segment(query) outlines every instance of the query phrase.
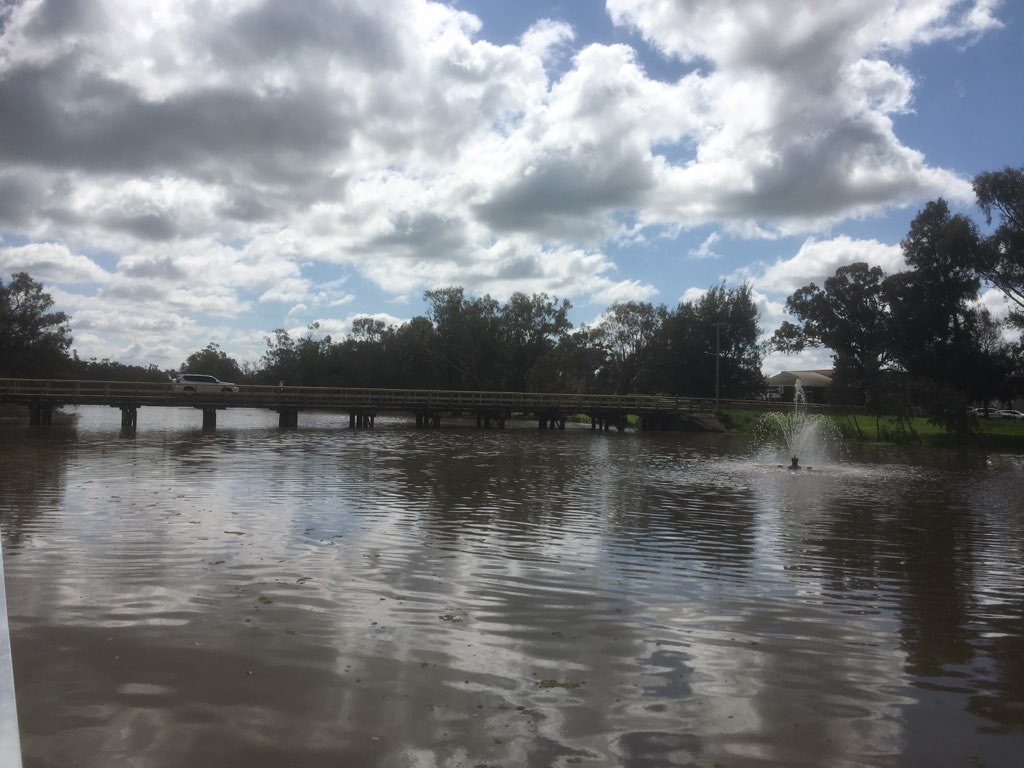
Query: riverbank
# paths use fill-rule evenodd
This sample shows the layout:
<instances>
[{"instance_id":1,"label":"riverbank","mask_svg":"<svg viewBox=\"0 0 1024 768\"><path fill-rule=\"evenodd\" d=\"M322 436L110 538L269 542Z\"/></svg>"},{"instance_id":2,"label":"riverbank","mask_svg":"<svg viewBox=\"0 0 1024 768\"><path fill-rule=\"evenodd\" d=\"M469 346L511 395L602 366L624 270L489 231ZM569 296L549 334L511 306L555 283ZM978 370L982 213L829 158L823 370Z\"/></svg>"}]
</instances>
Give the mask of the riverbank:
<instances>
[{"instance_id":1,"label":"riverbank","mask_svg":"<svg viewBox=\"0 0 1024 768\"><path fill-rule=\"evenodd\" d=\"M872 416L843 414L826 417L832 419L846 441L873 443L902 443L915 442L943 446L973 446L1003 450L1024 451L1024 421L997 419L976 419L974 431L963 433L952 433L922 417L903 420L890 416L876 417ZM730 432L752 433L757 423L763 416L763 411L729 410L720 413L720 419Z\"/></svg>"}]
</instances>

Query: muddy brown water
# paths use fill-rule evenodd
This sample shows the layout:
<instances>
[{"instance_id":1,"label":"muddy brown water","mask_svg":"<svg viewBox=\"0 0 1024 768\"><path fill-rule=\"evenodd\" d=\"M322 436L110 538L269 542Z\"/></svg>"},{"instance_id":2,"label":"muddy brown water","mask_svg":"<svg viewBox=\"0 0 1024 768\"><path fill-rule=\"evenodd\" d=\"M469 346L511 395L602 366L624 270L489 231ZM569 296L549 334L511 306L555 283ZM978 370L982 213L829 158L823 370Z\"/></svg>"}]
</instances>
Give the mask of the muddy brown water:
<instances>
[{"instance_id":1,"label":"muddy brown water","mask_svg":"<svg viewBox=\"0 0 1024 768\"><path fill-rule=\"evenodd\" d=\"M741 437L462 428L415 430L406 419L378 418L375 430L348 430L345 417L302 413L298 431L278 431L274 413L223 411L215 434L200 433L198 412L142 408L136 437L120 438L117 410L81 407L42 429L17 420L0 422L0 523L22 748L25 767L332 766L720 766L1018 766L1024 763L1024 456L854 446L843 462L793 474Z\"/></svg>"}]
</instances>

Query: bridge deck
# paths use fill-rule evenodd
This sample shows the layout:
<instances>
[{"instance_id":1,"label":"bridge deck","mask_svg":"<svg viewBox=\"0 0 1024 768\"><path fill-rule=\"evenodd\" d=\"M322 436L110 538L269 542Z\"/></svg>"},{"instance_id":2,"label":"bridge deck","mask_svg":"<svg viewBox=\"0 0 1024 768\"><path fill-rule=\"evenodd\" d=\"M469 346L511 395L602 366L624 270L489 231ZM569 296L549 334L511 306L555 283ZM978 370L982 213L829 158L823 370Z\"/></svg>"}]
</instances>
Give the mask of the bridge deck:
<instances>
[{"instance_id":1,"label":"bridge deck","mask_svg":"<svg viewBox=\"0 0 1024 768\"><path fill-rule=\"evenodd\" d=\"M396 389L241 385L236 393L197 393L174 391L169 383L64 380L0 379L0 402L34 405L106 405L114 407L167 406L174 407L238 407L276 410L282 408L351 410L362 409L405 411L489 411L586 413L622 412L632 414L655 413L667 414L710 409L710 400L661 396L539 393Z\"/></svg>"},{"instance_id":2,"label":"bridge deck","mask_svg":"<svg viewBox=\"0 0 1024 768\"><path fill-rule=\"evenodd\" d=\"M579 414L590 416L595 428L624 427L628 416L637 417L640 430L677 429L682 421L688 421L696 428L721 428L713 416L713 399L652 395L616 395L405 389L242 385L236 393L202 393L175 391L169 382L137 382L0 378L0 402L28 405L32 424L48 424L54 408L69 405L111 406L121 409L123 431L130 433L136 430L138 408L145 406L184 407L202 409L204 430L216 428L216 411L231 408L249 408L277 411L281 428L296 427L300 410L348 411L352 427L372 426L375 415L383 411L415 413L418 426L439 426L441 414L475 414L480 425L489 427L493 418L500 428L513 413L532 414L538 418L540 428L564 427L568 416ZM792 408L791 404L770 401L722 400L719 405L726 408L778 410Z\"/></svg>"}]
</instances>

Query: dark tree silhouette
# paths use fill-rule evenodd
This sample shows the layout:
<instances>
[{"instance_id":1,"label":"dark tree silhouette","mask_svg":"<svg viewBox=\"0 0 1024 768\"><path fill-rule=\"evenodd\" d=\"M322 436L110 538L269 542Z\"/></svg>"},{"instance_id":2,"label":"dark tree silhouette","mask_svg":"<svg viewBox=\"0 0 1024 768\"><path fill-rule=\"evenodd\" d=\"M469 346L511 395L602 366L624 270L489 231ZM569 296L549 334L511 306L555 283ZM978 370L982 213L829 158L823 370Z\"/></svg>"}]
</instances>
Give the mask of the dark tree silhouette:
<instances>
[{"instance_id":1,"label":"dark tree silhouette","mask_svg":"<svg viewBox=\"0 0 1024 768\"><path fill-rule=\"evenodd\" d=\"M884 286L885 276L881 268L860 261L840 268L819 287L812 283L797 290L786 300L786 310L800 321L798 325L786 321L775 333L771 343L778 350L797 353L808 347L825 347L833 351L837 371L844 380L838 383L863 393L863 402L872 407L878 405L881 371L891 362L893 351L891 340L891 315L887 293Z\"/></svg>"},{"instance_id":2,"label":"dark tree silhouette","mask_svg":"<svg viewBox=\"0 0 1024 768\"><path fill-rule=\"evenodd\" d=\"M235 382L243 378L239 364L220 349L218 344L210 342L205 348L190 354L180 367L181 372L203 373L214 376L223 381Z\"/></svg>"},{"instance_id":3,"label":"dark tree silhouette","mask_svg":"<svg viewBox=\"0 0 1024 768\"><path fill-rule=\"evenodd\" d=\"M979 204L989 224L993 222L993 213L997 214L999 223L993 233L982 242L974 266L984 278L999 288L1016 307L1011 319L1020 327L1024 327L1024 167L1016 168L1007 167L1002 170L979 174L974 180L974 188Z\"/></svg>"},{"instance_id":4,"label":"dark tree silhouette","mask_svg":"<svg viewBox=\"0 0 1024 768\"><path fill-rule=\"evenodd\" d=\"M67 352L73 340L66 313L51 311L54 304L52 297L43 290L43 286L23 271L12 275L9 283L0 282L0 377L59 377L68 373L70 362Z\"/></svg>"}]
</instances>

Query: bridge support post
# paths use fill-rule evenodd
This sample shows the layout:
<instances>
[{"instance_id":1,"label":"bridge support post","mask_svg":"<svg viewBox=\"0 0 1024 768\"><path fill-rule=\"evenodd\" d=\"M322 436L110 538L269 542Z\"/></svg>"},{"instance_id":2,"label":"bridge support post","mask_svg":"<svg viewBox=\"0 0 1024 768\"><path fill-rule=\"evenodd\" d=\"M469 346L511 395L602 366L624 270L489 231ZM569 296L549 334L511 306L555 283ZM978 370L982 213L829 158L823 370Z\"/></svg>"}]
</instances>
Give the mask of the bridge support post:
<instances>
[{"instance_id":1,"label":"bridge support post","mask_svg":"<svg viewBox=\"0 0 1024 768\"><path fill-rule=\"evenodd\" d=\"M279 417L279 429L294 429L298 427L298 408L280 408L277 410Z\"/></svg>"},{"instance_id":2,"label":"bridge support post","mask_svg":"<svg viewBox=\"0 0 1024 768\"><path fill-rule=\"evenodd\" d=\"M217 415L217 408L213 407L202 407L203 420L202 421L202 431L211 431L211 432L216 430Z\"/></svg>"},{"instance_id":3,"label":"bridge support post","mask_svg":"<svg viewBox=\"0 0 1024 768\"><path fill-rule=\"evenodd\" d=\"M29 424L35 426L49 426L52 422L52 406L46 404L34 403L29 406Z\"/></svg>"},{"instance_id":4,"label":"bridge support post","mask_svg":"<svg viewBox=\"0 0 1024 768\"><path fill-rule=\"evenodd\" d=\"M439 412L427 411L415 411L417 428L439 428L441 425L441 417Z\"/></svg>"},{"instance_id":5,"label":"bridge support post","mask_svg":"<svg viewBox=\"0 0 1024 768\"><path fill-rule=\"evenodd\" d=\"M621 431L625 416L611 412L599 412L591 416L591 428L598 431L610 431L610 428L614 425Z\"/></svg>"},{"instance_id":6,"label":"bridge support post","mask_svg":"<svg viewBox=\"0 0 1024 768\"><path fill-rule=\"evenodd\" d=\"M564 430L566 423L566 416L561 413L544 413L538 415L538 426L540 430L553 429L559 429Z\"/></svg>"},{"instance_id":7,"label":"bridge support post","mask_svg":"<svg viewBox=\"0 0 1024 768\"><path fill-rule=\"evenodd\" d=\"M504 429L509 414L499 411L478 411L476 414L476 424L477 428L491 429L495 422L498 429Z\"/></svg>"},{"instance_id":8,"label":"bridge support post","mask_svg":"<svg viewBox=\"0 0 1024 768\"><path fill-rule=\"evenodd\" d=\"M374 427L375 415L375 410L356 409L349 412L349 425L350 429L361 429L366 428L371 429Z\"/></svg>"},{"instance_id":9,"label":"bridge support post","mask_svg":"<svg viewBox=\"0 0 1024 768\"><path fill-rule=\"evenodd\" d=\"M121 420L121 437L127 437L135 435L137 430L137 416L138 408L133 406L120 406Z\"/></svg>"},{"instance_id":10,"label":"bridge support post","mask_svg":"<svg viewBox=\"0 0 1024 768\"><path fill-rule=\"evenodd\" d=\"M671 415L655 413L649 413L640 415L639 425L640 431L671 431L675 422Z\"/></svg>"}]
</instances>

